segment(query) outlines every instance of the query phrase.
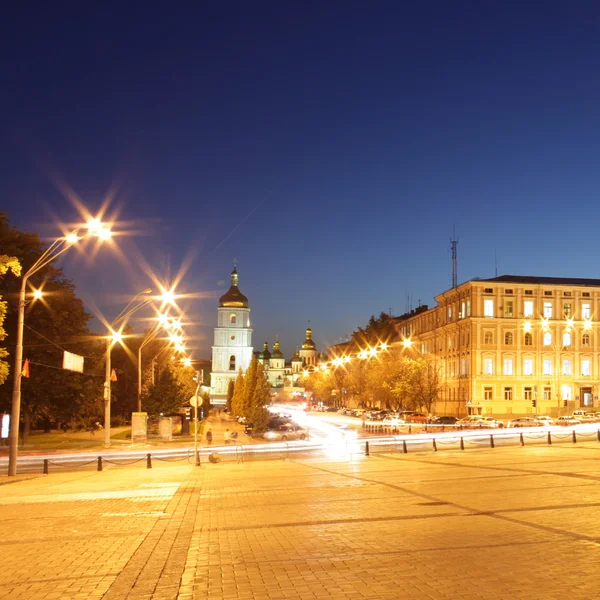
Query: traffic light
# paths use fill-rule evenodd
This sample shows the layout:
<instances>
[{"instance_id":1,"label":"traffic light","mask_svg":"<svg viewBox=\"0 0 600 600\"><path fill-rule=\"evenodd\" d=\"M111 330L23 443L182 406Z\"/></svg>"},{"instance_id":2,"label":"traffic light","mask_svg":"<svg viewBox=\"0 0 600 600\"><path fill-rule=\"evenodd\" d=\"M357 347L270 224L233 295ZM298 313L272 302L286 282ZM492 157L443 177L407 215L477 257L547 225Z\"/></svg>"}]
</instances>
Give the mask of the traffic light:
<instances>
[{"instance_id":1,"label":"traffic light","mask_svg":"<svg viewBox=\"0 0 600 600\"><path fill-rule=\"evenodd\" d=\"M537 401L538 400L534 399L532 401L532 407L534 407L534 409L537 405Z\"/></svg>"}]
</instances>

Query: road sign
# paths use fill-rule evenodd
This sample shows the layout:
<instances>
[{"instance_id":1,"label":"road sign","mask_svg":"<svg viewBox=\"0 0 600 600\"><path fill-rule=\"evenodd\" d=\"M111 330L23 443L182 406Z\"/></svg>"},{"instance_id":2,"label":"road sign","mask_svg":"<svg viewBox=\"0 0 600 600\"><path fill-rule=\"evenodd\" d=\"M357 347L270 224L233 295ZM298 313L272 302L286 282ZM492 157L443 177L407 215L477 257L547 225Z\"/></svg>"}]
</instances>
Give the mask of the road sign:
<instances>
[{"instance_id":1,"label":"road sign","mask_svg":"<svg viewBox=\"0 0 600 600\"><path fill-rule=\"evenodd\" d=\"M202 398L199 396L195 395L190 398L189 402L192 407L201 406L203 402Z\"/></svg>"}]
</instances>

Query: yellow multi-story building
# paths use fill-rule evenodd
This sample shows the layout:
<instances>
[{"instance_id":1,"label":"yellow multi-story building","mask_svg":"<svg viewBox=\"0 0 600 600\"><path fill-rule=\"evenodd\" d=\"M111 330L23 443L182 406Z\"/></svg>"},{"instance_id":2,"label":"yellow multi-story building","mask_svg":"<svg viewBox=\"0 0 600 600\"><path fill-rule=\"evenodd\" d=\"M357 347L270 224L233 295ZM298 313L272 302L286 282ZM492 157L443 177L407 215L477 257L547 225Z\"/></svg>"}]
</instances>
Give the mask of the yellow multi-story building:
<instances>
[{"instance_id":1,"label":"yellow multi-story building","mask_svg":"<svg viewBox=\"0 0 600 600\"><path fill-rule=\"evenodd\" d=\"M412 340L410 351L417 351L436 365L440 386L435 413L456 415L479 414L510 418L514 415L546 414L556 417L579 409L600 411L598 398L600 384L600 279L557 278L506 275L485 280L472 279L435 297L437 307L404 316L397 322L401 335Z\"/></svg>"}]
</instances>

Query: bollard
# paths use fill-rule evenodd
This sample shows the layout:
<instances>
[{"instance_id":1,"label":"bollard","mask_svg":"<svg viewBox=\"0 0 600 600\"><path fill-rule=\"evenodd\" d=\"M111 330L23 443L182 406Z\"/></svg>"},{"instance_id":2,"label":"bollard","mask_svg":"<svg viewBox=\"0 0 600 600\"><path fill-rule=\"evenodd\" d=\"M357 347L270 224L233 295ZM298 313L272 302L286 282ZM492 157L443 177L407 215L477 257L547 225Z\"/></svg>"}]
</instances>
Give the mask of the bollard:
<instances>
[{"instance_id":1,"label":"bollard","mask_svg":"<svg viewBox=\"0 0 600 600\"><path fill-rule=\"evenodd\" d=\"M409 423L408 433L411 434L412 432L412 427Z\"/></svg>"},{"instance_id":2,"label":"bollard","mask_svg":"<svg viewBox=\"0 0 600 600\"><path fill-rule=\"evenodd\" d=\"M493 435L491 433L490 435L490 446L491 448L495 448Z\"/></svg>"},{"instance_id":3,"label":"bollard","mask_svg":"<svg viewBox=\"0 0 600 600\"><path fill-rule=\"evenodd\" d=\"M403 440L403 453L406 454L407 454L407 447L406 440Z\"/></svg>"},{"instance_id":4,"label":"bollard","mask_svg":"<svg viewBox=\"0 0 600 600\"><path fill-rule=\"evenodd\" d=\"M196 461L195 466L200 466L200 453L198 450L196 453Z\"/></svg>"},{"instance_id":5,"label":"bollard","mask_svg":"<svg viewBox=\"0 0 600 600\"><path fill-rule=\"evenodd\" d=\"M365 456L369 456L369 441L366 441L365 444Z\"/></svg>"},{"instance_id":6,"label":"bollard","mask_svg":"<svg viewBox=\"0 0 600 600\"><path fill-rule=\"evenodd\" d=\"M43 464L43 474L48 474L49 472L49 461L48 459L44 459Z\"/></svg>"},{"instance_id":7,"label":"bollard","mask_svg":"<svg viewBox=\"0 0 600 600\"><path fill-rule=\"evenodd\" d=\"M100 455L98 458L97 468L97 472L98 470L99 472L103 470L102 459L102 458Z\"/></svg>"},{"instance_id":8,"label":"bollard","mask_svg":"<svg viewBox=\"0 0 600 600\"><path fill-rule=\"evenodd\" d=\"M572 435L572 439L573 443L577 443L576 432L573 428Z\"/></svg>"},{"instance_id":9,"label":"bollard","mask_svg":"<svg viewBox=\"0 0 600 600\"><path fill-rule=\"evenodd\" d=\"M524 437L522 431L520 434L520 445L523 446L524 446Z\"/></svg>"},{"instance_id":10,"label":"bollard","mask_svg":"<svg viewBox=\"0 0 600 600\"><path fill-rule=\"evenodd\" d=\"M548 443L548 445L551 445L552 444L551 433L552 432L548 431L547 439Z\"/></svg>"},{"instance_id":11,"label":"bollard","mask_svg":"<svg viewBox=\"0 0 600 600\"><path fill-rule=\"evenodd\" d=\"M465 449L464 444L464 440L461 436L460 441L460 449L463 450Z\"/></svg>"},{"instance_id":12,"label":"bollard","mask_svg":"<svg viewBox=\"0 0 600 600\"><path fill-rule=\"evenodd\" d=\"M436 453L437 451L437 447L436 440L434 437L433 442L433 449Z\"/></svg>"},{"instance_id":13,"label":"bollard","mask_svg":"<svg viewBox=\"0 0 600 600\"><path fill-rule=\"evenodd\" d=\"M147 455L147 469L151 469L152 467L151 455L149 452Z\"/></svg>"}]
</instances>

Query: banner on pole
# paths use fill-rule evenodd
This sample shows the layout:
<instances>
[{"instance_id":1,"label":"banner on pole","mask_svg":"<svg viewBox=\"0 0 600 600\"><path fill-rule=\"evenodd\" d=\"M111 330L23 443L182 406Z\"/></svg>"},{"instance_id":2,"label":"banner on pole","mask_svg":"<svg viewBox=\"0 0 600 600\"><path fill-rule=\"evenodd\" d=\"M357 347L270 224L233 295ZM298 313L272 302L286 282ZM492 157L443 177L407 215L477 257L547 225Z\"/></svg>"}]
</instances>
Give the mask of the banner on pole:
<instances>
[{"instance_id":1,"label":"banner on pole","mask_svg":"<svg viewBox=\"0 0 600 600\"><path fill-rule=\"evenodd\" d=\"M84 357L65 351L64 350L63 357L63 369L83 373L84 361Z\"/></svg>"}]
</instances>

